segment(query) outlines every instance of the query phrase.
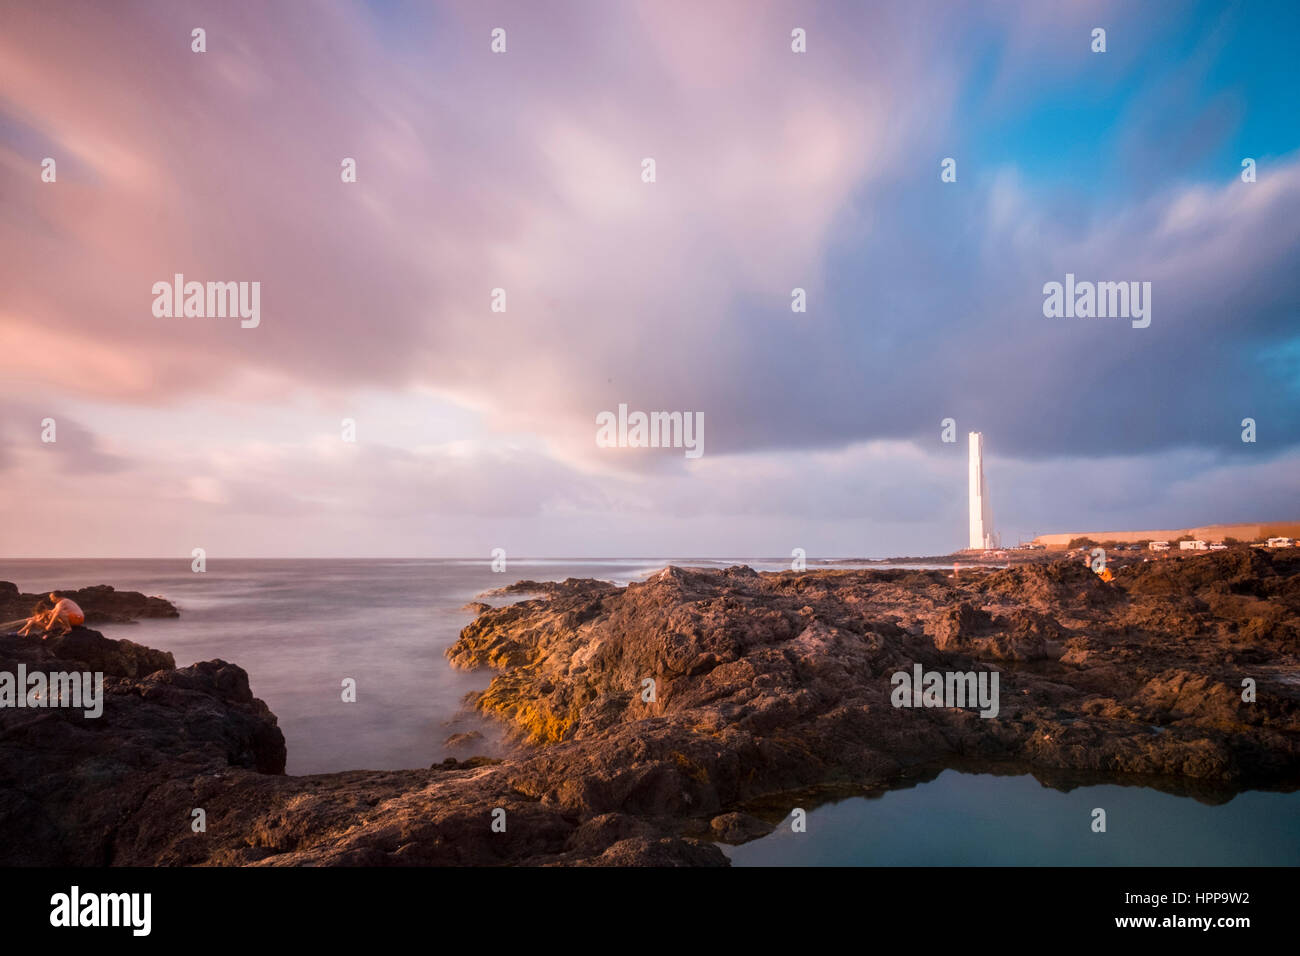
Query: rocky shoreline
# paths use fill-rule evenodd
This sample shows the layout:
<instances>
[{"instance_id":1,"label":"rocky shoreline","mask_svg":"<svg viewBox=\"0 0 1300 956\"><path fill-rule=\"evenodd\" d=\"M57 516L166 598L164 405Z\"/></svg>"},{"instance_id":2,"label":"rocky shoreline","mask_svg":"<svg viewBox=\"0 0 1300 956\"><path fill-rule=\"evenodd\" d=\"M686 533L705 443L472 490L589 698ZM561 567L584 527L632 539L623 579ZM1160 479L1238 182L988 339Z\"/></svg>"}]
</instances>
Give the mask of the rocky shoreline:
<instances>
[{"instance_id":1,"label":"rocky shoreline","mask_svg":"<svg viewBox=\"0 0 1300 956\"><path fill-rule=\"evenodd\" d=\"M38 601L47 598L49 593L72 599L85 612L87 625L131 623L140 619L162 619L179 617L178 609L164 598L148 596L136 591L119 591L107 584L72 590L65 589L37 594L22 594L12 582L0 581L0 621L16 620L30 615Z\"/></svg>"},{"instance_id":2,"label":"rocky shoreline","mask_svg":"<svg viewBox=\"0 0 1300 956\"><path fill-rule=\"evenodd\" d=\"M498 608L482 604L447 656L456 667L490 668L494 676L472 705L506 724L520 746L508 758L451 760L424 770L284 776L284 738L240 668L219 660L176 669L170 655L83 629L46 643L0 636L0 668L97 669L106 673L104 715L92 720L72 710L0 710L0 862L7 864L142 865L726 865L717 841L740 842L764 834L792 808L830 797L912 784L949 766L1032 773L1047 785L1068 789L1086 780L1151 785L1214 800L1247 787L1300 787L1300 556L1241 550L1119 567L1108 584L1077 561L961 571L823 569L775 573L671 567L627 588L592 580L517 584L505 591L524 599ZM998 672L1001 700L993 720L970 708L892 706L891 675L918 665L927 671ZM191 827L194 809L204 810L206 831ZM1254 681L1254 701L1242 700L1245 679Z\"/></svg>"}]
</instances>

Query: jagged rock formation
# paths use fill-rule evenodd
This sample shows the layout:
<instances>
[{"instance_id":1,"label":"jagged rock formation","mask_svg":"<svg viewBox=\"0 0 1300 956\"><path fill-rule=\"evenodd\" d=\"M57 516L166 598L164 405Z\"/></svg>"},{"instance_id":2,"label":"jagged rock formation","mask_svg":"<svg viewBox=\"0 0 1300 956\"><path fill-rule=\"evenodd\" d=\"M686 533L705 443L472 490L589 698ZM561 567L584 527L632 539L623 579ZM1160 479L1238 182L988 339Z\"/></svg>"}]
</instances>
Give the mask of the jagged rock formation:
<instances>
[{"instance_id":1,"label":"jagged rock formation","mask_svg":"<svg viewBox=\"0 0 1300 956\"><path fill-rule=\"evenodd\" d=\"M176 669L172 655L126 641L111 641L93 630L75 627L68 635L47 640L0 636L0 671L17 674L21 664L27 672L100 672L104 675L102 715L87 718L84 707L0 707L0 860L7 865L90 865L154 861L163 842L141 837L163 829L172 835L188 825L193 782L243 767L262 775L283 773L286 755L283 737L265 703L252 697L244 670L219 660ZM177 806L160 819L150 811L171 800Z\"/></svg>"}]
</instances>

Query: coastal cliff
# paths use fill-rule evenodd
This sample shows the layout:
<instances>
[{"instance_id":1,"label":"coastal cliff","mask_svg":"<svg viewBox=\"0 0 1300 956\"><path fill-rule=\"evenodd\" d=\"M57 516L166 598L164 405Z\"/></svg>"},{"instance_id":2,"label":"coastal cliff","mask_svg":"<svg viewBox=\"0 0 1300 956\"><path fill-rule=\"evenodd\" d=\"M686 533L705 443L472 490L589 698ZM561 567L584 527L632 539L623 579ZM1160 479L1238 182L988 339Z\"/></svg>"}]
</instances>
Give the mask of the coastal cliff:
<instances>
[{"instance_id":1,"label":"coastal cliff","mask_svg":"<svg viewBox=\"0 0 1300 956\"><path fill-rule=\"evenodd\" d=\"M80 629L60 642L0 638L0 670L107 661L104 714L96 720L68 710L0 710L0 863L347 865L655 864L726 865L715 841L738 842L766 833L793 805L812 806L821 792L839 795L908 784L950 765L1027 773L1067 790L1078 773L1209 796L1251 786L1300 786L1300 557L1242 549L1120 567L1109 584L1077 562L988 570L827 570L775 573L671 567L627 588L596 581L513 585L519 602L496 608L483 604L447 654L454 666L491 668L494 676L472 704L506 724L520 745L508 759L449 761L424 770L284 776L284 739L239 667L218 661L176 670L169 656ZM894 707L892 676L919 666L926 672L998 673L1000 696L996 718L984 718L975 707ZM206 831L190 826L195 808L204 809Z\"/></svg>"}]
</instances>

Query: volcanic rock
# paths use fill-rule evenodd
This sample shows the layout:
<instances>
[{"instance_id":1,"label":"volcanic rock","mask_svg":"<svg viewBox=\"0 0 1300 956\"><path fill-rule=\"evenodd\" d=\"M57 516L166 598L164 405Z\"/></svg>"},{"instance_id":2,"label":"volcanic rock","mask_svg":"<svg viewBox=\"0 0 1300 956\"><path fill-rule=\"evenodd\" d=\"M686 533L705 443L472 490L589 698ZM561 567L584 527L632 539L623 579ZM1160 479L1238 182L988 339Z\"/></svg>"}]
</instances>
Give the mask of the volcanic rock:
<instances>
[{"instance_id":1,"label":"volcanic rock","mask_svg":"<svg viewBox=\"0 0 1300 956\"><path fill-rule=\"evenodd\" d=\"M164 598L147 596L137 591L119 591L108 585L98 585L74 590L65 589L52 591L56 596L73 600L85 612L87 625L128 623L139 619L172 618L180 617L177 608ZM38 602L48 601L49 592L38 594L20 594L17 586L10 582L0 581L0 623L31 616Z\"/></svg>"}]
</instances>

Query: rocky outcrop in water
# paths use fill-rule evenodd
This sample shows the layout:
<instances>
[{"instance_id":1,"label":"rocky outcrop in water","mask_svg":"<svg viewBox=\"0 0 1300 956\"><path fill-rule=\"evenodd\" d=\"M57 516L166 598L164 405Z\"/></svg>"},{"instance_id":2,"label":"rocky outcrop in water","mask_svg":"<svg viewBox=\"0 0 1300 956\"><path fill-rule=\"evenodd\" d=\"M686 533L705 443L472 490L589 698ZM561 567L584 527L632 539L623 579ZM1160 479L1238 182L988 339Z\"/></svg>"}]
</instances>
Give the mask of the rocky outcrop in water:
<instances>
[{"instance_id":1,"label":"rocky outcrop in water","mask_svg":"<svg viewBox=\"0 0 1300 956\"><path fill-rule=\"evenodd\" d=\"M66 597L75 602L85 612L87 625L128 623L140 619L173 618L179 617L178 609L164 598L147 596L136 591L119 591L108 585L99 585L73 590L63 589L52 592L61 598ZM37 594L22 594L12 582L0 581L0 623L30 616L39 601L45 600L48 604L48 592Z\"/></svg>"}]
</instances>

